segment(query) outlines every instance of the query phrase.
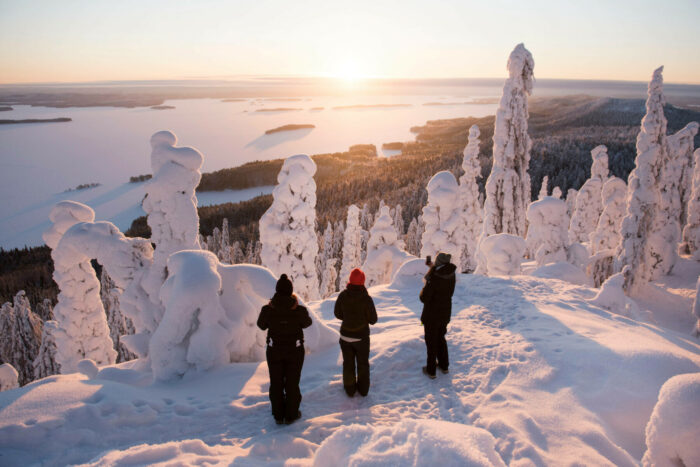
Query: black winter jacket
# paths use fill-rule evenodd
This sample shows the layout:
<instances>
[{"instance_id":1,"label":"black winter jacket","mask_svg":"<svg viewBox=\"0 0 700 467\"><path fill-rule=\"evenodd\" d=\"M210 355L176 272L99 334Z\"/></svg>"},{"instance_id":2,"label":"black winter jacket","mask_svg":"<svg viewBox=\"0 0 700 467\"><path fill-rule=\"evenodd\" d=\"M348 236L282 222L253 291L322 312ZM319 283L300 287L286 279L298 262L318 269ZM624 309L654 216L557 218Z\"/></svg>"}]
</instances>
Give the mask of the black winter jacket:
<instances>
[{"instance_id":1,"label":"black winter jacket","mask_svg":"<svg viewBox=\"0 0 700 467\"><path fill-rule=\"evenodd\" d=\"M347 288L340 293L335 303L334 312L335 317L342 320L340 331L342 336L361 339L370 335L369 325L377 322L377 313L372 299L364 286L358 285L348 284Z\"/></svg>"},{"instance_id":2,"label":"black winter jacket","mask_svg":"<svg viewBox=\"0 0 700 467\"><path fill-rule=\"evenodd\" d=\"M438 267L432 266L426 277L426 282L420 293L419 298L424 305L420 320L424 324L444 324L449 323L451 316L451 308L452 296L454 292L456 279L455 277L456 265L449 263Z\"/></svg>"},{"instance_id":3,"label":"black winter jacket","mask_svg":"<svg viewBox=\"0 0 700 467\"><path fill-rule=\"evenodd\" d=\"M275 294L268 304L262 307L259 317L257 321L257 326L262 330L267 330L267 344L274 347L287 346L296 346L303 345L304 337L302 329L310 326L312 322L307 309L303 306L299 305L295 296L287 296Z\"/></svg>"}]
</instances>

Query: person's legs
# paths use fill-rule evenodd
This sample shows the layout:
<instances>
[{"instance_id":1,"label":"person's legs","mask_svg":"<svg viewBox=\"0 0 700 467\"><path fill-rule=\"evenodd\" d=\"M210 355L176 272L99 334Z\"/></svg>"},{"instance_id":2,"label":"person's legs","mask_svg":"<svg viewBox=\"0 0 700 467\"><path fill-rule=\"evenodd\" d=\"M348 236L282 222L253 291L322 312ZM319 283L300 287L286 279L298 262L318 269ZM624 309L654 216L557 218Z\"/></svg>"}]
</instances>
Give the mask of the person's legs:
<instances>
[{"instance_id":1,"label":"person's legs","mask_svg":"<svg viewBox=\"0 0 700 467\"><path fill-rule=\"evenodd\" d=\"M283 420L285 415L284 408L284 363L278 350L268 347L266 353L267 360L270 378L269 396L271 404L273 417L278 421Z\"/></svg>"},{"instance_id":2,"label":"person's legs","mask_svg":"<svg viewBox=\"0 0 700 467\"><path fill-rule=\"evenodd\" d=\"M432 324L424 324L425 339L427 354L426 366L426 370L429 375L434 376L436 372L437 346L436 326Z\"/></svg>"},{"instance_id":3,"label":"person's legs","mask_svg":"<svg viewBox=\"0 0 700 467\"><path fill-rule=\"evenodd\" d=\"M448 349L445 336L447 331L447 323L444 323L439 326L439 331L437 335L438 340L437 343L437 360L438 366L441 370L447 372L449 365L449 360Z\"/></svg>"},{"instance_id":4,"label":"person's legs","mask_svg":"<svg viewBox=\"0 0 700 467\"><path fill-rule=\"evenodd\" d=\"M370 342L369 336L360 341L352 344L356 351L357 365L357 389L361 396L365 396L368 394L370 383L370 369L369 364Z\"/></svg>"},{"instance_id":5,"label":"person's legs","mask_svg":"<svg viewBox=\"0 0 700 467\"><path fill-rule=\"evenodd\" d=\"M285 417L287 421L292 421L298 418L298 411L302 397L299 386L300 379L304 358L304 346L289 349L285 357L286 362L285 369L285 382L284 384L286 397L285 400Z\"/></svg>"},{"instance_id":6,"label":"person's legs","mask_svg":"<svg viewBox=\"0 0 700 467\"><path fill-rule=\"evenodd\" d=\"M353 396L356 390L355 362L356 356L355 350L352 344L341 339L340 340L340 346L343 358L343 383L346 393L351 397Z\"/></svg>"}]
</instances>

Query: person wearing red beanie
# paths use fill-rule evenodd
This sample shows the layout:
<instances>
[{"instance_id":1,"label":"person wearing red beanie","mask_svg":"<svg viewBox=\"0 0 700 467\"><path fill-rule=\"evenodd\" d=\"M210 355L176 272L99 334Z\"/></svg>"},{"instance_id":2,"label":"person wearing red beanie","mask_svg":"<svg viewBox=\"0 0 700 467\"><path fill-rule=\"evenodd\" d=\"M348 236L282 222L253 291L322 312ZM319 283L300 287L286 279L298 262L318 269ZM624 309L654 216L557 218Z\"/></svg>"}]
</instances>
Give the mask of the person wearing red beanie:
<instances>
[{"instance_id":1,"label":"person wearing red beanie","mask_svg":"<svg viewBox=\"0 0 700 467\"><path fill-rule=\"evenodd\" d=\"M365 281L365 274L358 267L351 271L347 287L337 297L334 309L334 316L341 320L340 337L339 343L343 357L343 385L348 396L352 398L357 391L364 397L368 394L370 382L369 355L370 351L369 326L375 324L378 318L373 301L364 285Z\"/></svg>"}]
</instances>

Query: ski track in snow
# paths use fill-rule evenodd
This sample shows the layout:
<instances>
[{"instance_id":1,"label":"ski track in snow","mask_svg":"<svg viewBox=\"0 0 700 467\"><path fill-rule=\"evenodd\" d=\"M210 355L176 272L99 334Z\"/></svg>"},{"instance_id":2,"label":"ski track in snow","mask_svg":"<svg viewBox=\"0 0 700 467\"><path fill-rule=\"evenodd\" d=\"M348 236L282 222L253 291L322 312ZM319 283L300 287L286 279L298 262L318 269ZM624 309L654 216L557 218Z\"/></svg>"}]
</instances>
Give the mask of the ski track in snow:
<instances>
[{"instance_id":1,"label":"ski track in snow","mask_svg":"<svg viewBox=\"0 0 700 467\"><path fill-rule=\"evenodd\" d=\"M507 279L460 275L453 301L452 320L447 330L451 372L431 381L420 372L425 362L425 348L419 318L422 306L417 297L422 282L417 279L400 289L387 285L371 288L380 319L371 332L371 387L368 397L348 398L343 391L340 352L337 345L306 357L301 380L303 418L289 427L274 425L267 394L269 383L266 363L236 363L204 374L189 374L181 381L151 384L151 374L140 370L138 361L104 369L93 381L80 374L49 377L20 389L0 394L0 465L43 463L57 465L95 461L99 465L180 461L291 464L309 464L320 444L344 424L391 425L405 419L436 419L484 428L496 438L496 450L506 464L598 464L635 465L644 453L644 431L661 385L674 374L700 371L700 346L683 335L603 311L585 302L594 296L594 290L564 282L523 276ZM334 329L340 325L333 317L334 299L310 304Z\"/></svg>"}]
</instances>

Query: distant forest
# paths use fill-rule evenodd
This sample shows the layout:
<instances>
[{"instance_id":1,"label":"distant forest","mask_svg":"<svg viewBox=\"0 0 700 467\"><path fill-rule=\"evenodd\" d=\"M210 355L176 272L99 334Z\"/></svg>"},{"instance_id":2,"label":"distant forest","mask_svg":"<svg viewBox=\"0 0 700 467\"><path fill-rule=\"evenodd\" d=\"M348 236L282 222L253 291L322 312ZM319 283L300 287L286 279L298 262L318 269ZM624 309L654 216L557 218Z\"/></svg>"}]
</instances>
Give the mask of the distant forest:
<instances>
[{"instance_id":1,"label":"distant forest","mask_svg":"<svg viewBox=\"0 0 700 467\"><path fill-rule=\"evenodd\" d=\"M379 157L373 145L355 145L345 152L312 156L319 168L315 177L317 185L317 217L319 230L324 228L328 222L345 221L347 206L353 203L361 207L366 203L373 213L378 207L380 200L391 206L401 203L405 231L411 220L419 215L427 199L426 185L431 176L440 170L449 170L458 178L461 174L462 152L467 142L468 128L473 124L478 124L481 132L480 160L483 177L477 181L482 192L491 168L494 116L479 118L464 118L430 121L424 125L411 128L417 140L402 144L402 154L389 158ZM570 188L579 189L589 176L591 163L590 150L601 143L608 146L610 172L626 181L634 165L636 137L646 108L642 99L595 98L587 96L567 96L554 98L533 98L530 102L529 132L533 140L530 167L532 198L536 199L544 174L549 176L548 191L558 185L565 195ZM48 248L44 247L0 251L0 303L11 300L18 290L24 289L33 307L47 297L55 303L57 290L51 278L53 268ZM199 207L200 231L204 236L211 235L215 227L220 229L224 218L228 218L231 242L238 241L245 245L258 239L258 220L271 204L272 195L263 195L244 202ZM203 174L198 191L238 189L275 184L283 160L250 162L238 167ZM665 109L669 133L674 133L691 121L700 121L700 113L667 105ZM126 234L132 236L151 236L144 217L134 220ZM700 145L699 135L695 141L696 147Z\"/></svg>"}]
</instances>

